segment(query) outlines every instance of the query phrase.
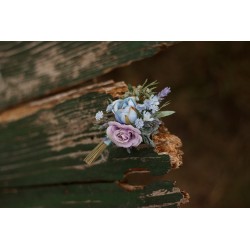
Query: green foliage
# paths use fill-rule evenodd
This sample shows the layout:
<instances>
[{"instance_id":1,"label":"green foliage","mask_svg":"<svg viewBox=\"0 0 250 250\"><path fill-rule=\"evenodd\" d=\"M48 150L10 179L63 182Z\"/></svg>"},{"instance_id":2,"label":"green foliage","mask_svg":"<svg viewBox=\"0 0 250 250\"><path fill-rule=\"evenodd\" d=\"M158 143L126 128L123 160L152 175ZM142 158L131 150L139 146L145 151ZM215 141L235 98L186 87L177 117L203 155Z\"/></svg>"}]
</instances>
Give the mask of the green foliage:
<instances>
[{"instance_id":1,"label":"green foliage","mask_svg":"<svg viewBox=\"0 0 250 250\"><path fill-rule=\"evenodd\" d=\"M155 147L155 145L153 141L150 137L149 135L143 134L142 133L143 142L153 147Z\"/></svg>"},{"instance_id":2,"label":"green foliage","mask_svg":"<svg viewBox=\"0 0 250 250\"><path fill-rule=\"evenodd\" d=\"M1 136L4 143L0 144L2 155L0 159L0 201L0 207L138 207L147 206L174 207L178 206L183 198L183 193L174 191L173 182L167 182L163 184L166 190L166 194L159 196L148 196L162 188L161 184L146 186L143 190L128 192L117 186L115 182L122 179L125 173L134 169L149 171L152 176L161 176L169 172L172 168L169 155L158 155L151 147L133 148L130 154L122 148L110 146L109 153L105 151L96 164L90 167L84 166L83 159L87 153L96 146L96 142L105 135L101 133L92 133L93 117L88 113L91 108L91 114L106 106L105 101L111 96L105 94L91 93L57 105L49 110L45 110L4 126L0 126ZM66 134L67 143L61 143L60 136L62 132ZM76 126L74 130L69 124L85 124L84 131L81 126ZM42 116L47 118L49 114L53 114L54 120L49 119L41 120ZM60 143L61 149L55 151L54 143ZM150 138L144 135L144 139L148 144L152 143ZM81 115L71 115L81 110ZM19 143L16 143L16 138L19 138ZM12 157L9 157L9 152L12 152ZM96 139L90 138L94 134Z\"/></svg>"},{"instance_id":3,"label":"green foliage","mask_svg":"<svg viewBox=\"0 0 250 250\"><path fill-rule=\"evenodd\" d=\"M160 118L164 117L169 116L175 113L175 111L161 111L159 112L158 112L154 115L158 118Z\"/></svg>"},{"instance_id":4,"label":"green foliage","mask_svg":"<svg viewBox=\"0 0 250 250\"><path fill-rule=\"evenodd\" d=\"M142 190L136 190L129 192L124 190L114 182L84 184L80 182L71 184L67 183L62 183L61 185L47 186L38 186L35 188L16 188L15 192L6 189L5 191L0 193L0 207L11 207L15 208L30 207L34 208L38 207L59 208L57 207L79 208L83 207L92 208L121 208L128 207L132 208L143 207L177 207L185 201L184 194L177 188L175 187L174 182L164 181L162 182L157 182L144 187Z\"/></svg>"},{"instance_id":5,"label":"green foliage","mask_svg":"<svg viewBox=\"0 0 250 250\"><path fill-rule=\"evenodd\" d=\"M156 86L158 83L159 82L155 81L151 83L147 84L147 78L143 84L144 85L139 85L135 87L136 86L130 86L132 85L128 84L128 90L124 95L124 97L134 96L135 97L137 101L142 101L146 98L150 98L150 96L155 95L156 92L152 91L157 88L156 87Z\"/></svg>"}]
</instances>

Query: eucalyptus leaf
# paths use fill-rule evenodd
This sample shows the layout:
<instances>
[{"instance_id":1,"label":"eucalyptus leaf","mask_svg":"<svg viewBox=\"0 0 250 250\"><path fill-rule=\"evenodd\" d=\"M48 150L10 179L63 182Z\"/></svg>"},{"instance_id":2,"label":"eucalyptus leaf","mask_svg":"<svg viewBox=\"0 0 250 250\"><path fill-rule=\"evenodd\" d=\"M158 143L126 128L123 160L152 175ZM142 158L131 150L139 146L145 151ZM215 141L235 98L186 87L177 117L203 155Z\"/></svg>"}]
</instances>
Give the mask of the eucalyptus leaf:
<instances>
[{"instance_id":1,"label":"eucalyptus leaf","mask_svg":"<svg viewBox=\"0 0 250 250\"><path fill-rule=\"evenodd\" d=\"M175 111L159 111L161 112L157 112L156 115L157 118L161 118L164 117L169 116L175 113Z\"/></svg>"},{"instance_id":2,"label":"eucalyptus leaf","mask_svg":"<svg viewBox=\"0 0 250 250\"><path fill-rule=\"evenodd\" d=\"M150 137L144 134L142 136L144 143L148 144L153 147L155 147L155 145L152 139L150 139Z\"/></svg>"},{"instance_id":3,"label":"eucalyptus leaf","mask_svg":"<svg viewBox=\"0 0 250 250\"><path fill-rule=\"evenodd\" d=\"M153 133L158 130L160 123L156 118L154 121L146 121L145 120L144 125L142 129L141 128L142 134L149 136Z\"/></svg>"}]
</instances>

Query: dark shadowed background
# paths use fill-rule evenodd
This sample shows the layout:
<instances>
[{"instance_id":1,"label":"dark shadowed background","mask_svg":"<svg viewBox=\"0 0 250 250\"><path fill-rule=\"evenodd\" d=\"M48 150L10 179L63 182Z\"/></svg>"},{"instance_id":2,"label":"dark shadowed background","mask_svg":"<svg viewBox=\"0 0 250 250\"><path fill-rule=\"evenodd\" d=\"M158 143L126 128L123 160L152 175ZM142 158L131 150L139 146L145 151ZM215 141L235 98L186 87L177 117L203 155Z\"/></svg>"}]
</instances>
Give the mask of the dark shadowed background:
<instances>
[{"instance_id":1,"label":"dark shadowed background","mask_svg":"<svg viewBox=\"0 0 250 250\"><path fill-rule=\"evenodd\" d=\"M143 83L146 78L150 81L157 80L161 83L161 87L170 86L171 90L169 110L175 110L176 114L165 119L166 125L170 131L180 137L183 141L184 159L184 165L179 169L168 174L169 179L177 181L179 187L189 192L191 199L187 207L250 207L250 169L249 165L250 159L250 136L249 132L250 124L250 90L249 86L250 80L250 43L246 42L182 42L160 53L153 57L115 70L97 79L98 80L106 80L113 79L117 81L123 81L134 85Z\"/></svg>"}]
</instances>

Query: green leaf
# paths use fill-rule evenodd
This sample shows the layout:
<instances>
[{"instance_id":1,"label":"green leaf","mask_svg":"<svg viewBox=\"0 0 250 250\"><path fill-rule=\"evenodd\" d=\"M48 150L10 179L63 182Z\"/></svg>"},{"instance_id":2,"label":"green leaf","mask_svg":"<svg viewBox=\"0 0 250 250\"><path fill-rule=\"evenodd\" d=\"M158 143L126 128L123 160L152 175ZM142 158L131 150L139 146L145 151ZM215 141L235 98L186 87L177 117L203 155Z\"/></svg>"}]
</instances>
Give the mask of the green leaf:
<instances>
[{"instance_id":1,"label":"green leaf","mask_svg":"<svg viewBox=\"0 0 250 250\"><path fill-rule=\"evenodd\" d=\"M133 88L131 84L128 84L128 88L129 92L133 93Z\"/></svg>"},{"instance_id":2,"label":"green leaf","mask_svg":"<svg viewBox=\"0 0 250 250\"><path fill-rule=\"evenodd\" d=\"M161 118L164 117L169 116L175 113L175 111L159 111L161 112L157 112L156 115L157 118Z\"/></svg>"},{"instance_id":3,"label":"green leaf","mask_svg":"<svg viewBox=\"0 0 250 250\"><path fill-rule=\"evenodd\" d=\"M135 95L138 96L140 95L139 90L136 88L134 91Z\"/></svg>"},{"instance_id":4,"label":"green leaf","mask_svg":"<svg viewBox=\"0 0 250 250\"><path fill-rule=\"evenodd\" d=\"M150 98L151 94L147 93L144 93L144 97L145 96L148 98Z\"/></svg>"},{"instance_id":5,"label":"green leaf","mask_svg":"<svg viewBox=\"0 0 250 250\"><path fill-rule=\"evenodd\" d=\"M158 84L158 81L155 81L145 86L147 88L154 86Z\"/></svg>"},{"instance_id":6,"label":"green leaf","mask_svg":"<svg viewBox=\"0 0 250 250\"><path fill-rule=\"evenodd\" d=\"M108 102L111 104L113 101L109 98L108 97Z\"/></svg>"},{"instance_id":7,"label":"green leaf","mask_svg":"<svg viewBox=\"0 0 250 250\"><path fill-rule=\"evenodd\" d=\"M156 81L153 82L146 85L145 86L145 82L143 85L142 92L147 93L147 91L150 91L150 88L154 87L159 83Z\"/></svg>"},{"instance_id":8,"label":"green leaf","mask_svg":"<svg viewBox=\"0 0 250 250\"><path fill-rule=\"evenodd\" d=\"M155 145L153 141L154 140L151 140L149 136L144 134L142 134L142 136L144 143L145 143L153 147L155 147Z\"/></svg>"},{"instance_id":9,"label":"green leaf","mask_svg":"<svg viewBox=\"0 0 250 250\"><path fill-rule=\"evenodd\" d=\"M148 79L146 79L142 86L142 89L147 83Z\"/></svg>"},{"instance_id":10,"label":"green leaf","mask_svg":"<svg viewBox=\"0 0 250 250\"><path fill-rule=\"evenodd\" d=\"M153 87L151 88L150 89L151 92L158 87Z\"/></svg>"},{"instance_id":11,"label":"green leaf","mask_svg":"<svg viewBox=\"0 0 250 250\"><path fill-rule=\"evenodd\" d=\"M161 109L165 107L170 104L170 101L168 101L166 102L160 106L160 110Z\"/></svg>"}]
</instances>

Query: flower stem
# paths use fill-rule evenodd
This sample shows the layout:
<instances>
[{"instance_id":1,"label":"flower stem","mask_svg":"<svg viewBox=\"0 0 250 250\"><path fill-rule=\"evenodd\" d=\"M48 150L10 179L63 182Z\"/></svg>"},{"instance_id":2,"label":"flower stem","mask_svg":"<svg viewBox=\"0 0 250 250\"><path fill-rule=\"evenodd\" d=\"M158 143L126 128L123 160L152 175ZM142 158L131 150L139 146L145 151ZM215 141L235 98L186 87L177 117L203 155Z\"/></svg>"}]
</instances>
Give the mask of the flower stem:
<instances>
[{"instance_id":1,"label":"flower stem","mask_svg":"<svg viewBox=\"0 0 250 250\"><path fill-rule=\"evenodd\" d=\"M103 142L100 143L88 154L84 160L88 165L89 165L98 158L107 147L108 145Z\"/></svg>"}]
</instances>

